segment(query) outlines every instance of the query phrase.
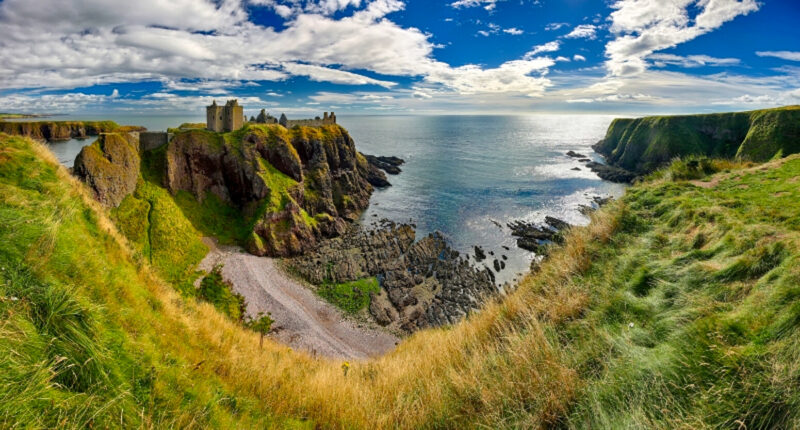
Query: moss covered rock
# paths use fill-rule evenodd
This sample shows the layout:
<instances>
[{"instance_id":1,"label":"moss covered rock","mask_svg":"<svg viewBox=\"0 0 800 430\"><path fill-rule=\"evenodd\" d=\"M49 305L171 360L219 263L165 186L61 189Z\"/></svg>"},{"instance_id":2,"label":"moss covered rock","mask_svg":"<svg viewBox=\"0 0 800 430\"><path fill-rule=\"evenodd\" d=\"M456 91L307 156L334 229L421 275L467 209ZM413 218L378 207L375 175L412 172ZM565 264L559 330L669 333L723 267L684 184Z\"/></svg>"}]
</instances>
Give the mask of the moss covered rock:
<instances>
[{"instance_id":1,"label":"moss covered rock","mask_svg":"<svg viewBox=\"0 0 800 430\"><path fill-rule=\"evenodd\" d=\"M605 138L595 145L594 149L605 156L611 165L623 168L638 174L647 173L670 162L673 158L691 155L701 155L725 158L737 158L755 161L766 161L777 155L786 156L800 151L800 105L780 108L743 112L696 115L666 116L654 116L631 119L615 119L609 127Z\"/></svg>"},{"instance_id":2,"label":"moss covered rock","mask_svg":"<svg viewBox=\"0 0 800 430\"><path fill-rule=\"evenodd\" d=\"M262 124L249 124L236 132L218 133L202 130L188 130L177 133L166 149L164 168L164 184L174 195L187 190L200 202L212 194L239 211L253 233L244 235L246 248L256 255L285 256L298 255L315 246L320 238L336 236L344 232L348 221L354 221L367 206L373 189L368 180L369 164L356 150L354 142L345 129L338 126L285 128L278 125Z\"/></svg>"},{"instance_id":3,"label":"moss covered rock","mask_svg":"<svg viewBox=\"0 0 800 430\"><path fill-rule=\"evenodd\" d=\"M74 174L91 188L95 197L99 202L108 207L117 207L125 197L135 190L140 167L140 159L137 149L138 145L137 138L134 134L104 133L94 143L83 148L76 157L73 170Z\"/></svg>"}]
</instances>

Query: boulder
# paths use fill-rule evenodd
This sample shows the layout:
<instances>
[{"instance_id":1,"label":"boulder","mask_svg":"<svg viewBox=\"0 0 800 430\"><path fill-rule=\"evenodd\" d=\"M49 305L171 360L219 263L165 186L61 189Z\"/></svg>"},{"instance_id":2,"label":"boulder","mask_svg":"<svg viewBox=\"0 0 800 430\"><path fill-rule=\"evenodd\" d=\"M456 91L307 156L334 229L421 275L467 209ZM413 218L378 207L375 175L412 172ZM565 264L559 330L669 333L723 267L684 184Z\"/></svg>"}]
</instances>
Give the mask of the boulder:
<instances>
[{"instance_id":1,"label":"boulder","mask_svg":"<svg viewBox=\"0 0 800 430\"><path fill-rule=\"evenodd\" d=\"M83 148L76 157L72 173L89 186L97 200L106 207L117 207L127 195L131 194L136 188L140 165L140 158L138 152L138 136L132 133L106 133L100 135L98 139L92 144Z\"/></svg>"}]
</instances>

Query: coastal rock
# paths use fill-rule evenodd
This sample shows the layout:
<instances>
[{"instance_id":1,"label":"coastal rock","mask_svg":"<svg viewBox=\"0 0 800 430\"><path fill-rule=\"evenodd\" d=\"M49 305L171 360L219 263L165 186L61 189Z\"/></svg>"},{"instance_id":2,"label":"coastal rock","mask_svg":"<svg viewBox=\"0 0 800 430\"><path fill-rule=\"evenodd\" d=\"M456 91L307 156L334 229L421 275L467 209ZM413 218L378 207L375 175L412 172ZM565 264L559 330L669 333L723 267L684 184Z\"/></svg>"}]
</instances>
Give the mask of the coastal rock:
<instances>
[{"instance_id":1,"label":"coastal rock","mask_svg":"<svg viewBox=\"0 0 800 430\"><path fill-rule=\"evenodd\" d=\"M212 193L254 220L252 233L246 244L248 250L256 255L293 256L314 248L321 238L338 236L346 231L348 222L354 221L368 205L373 188L369 181L370 171L368 162L356 152L353 140L344 129L336 125L285 128L271 125L249 125L235 134L224 135L203 130L186 130L177 132L166 148L164 186L174 194L182 190L192 193L201 203L208 193Z\"/></svg>"},{"instance_id":2,"label":"coastal rock","mask_svg":"<svg viewBox=\"0 0 800 430\"><path fill-rule=\"evenodd\" d=\"M601 178L612 182L623 183L632 183L637 176L635 173L623 168L595 162L590 162L585 165Z\"/></svg>"},{"instance_id":3,"label":"coastal rock","mask_svg":"<svg viewBox=\"0 0 800 430\"><path fill-rule=\"evenodd\" d=\"M486 255L484 250L479 246L475 246L474 249L475 259L478 263L486 259Z\"/></svg>"},{"instance_id":4,"label":"coastal rock","mask_svg":"<svg viewBox=\"0 0 800 430\"><path fill-rule=\"evenodd\" d=\"M366 158L370 165L374 166L386 172L387 173L395 175L401 173L400 165L404 164L404 160L398 157L390 156L378 156L363 154L365 158Z\"/></svg>"},{"instance_id":5,"label":"coastal rock","mask_svg":"<svg viewBox=\"0 0 800 430\"><path fill-rule=\"evenodd\" d=\"M563 240L563 232L571 226L564 221L551 216L545 216L545 224L549 227L541 227L532 222L518 221L512 222L508 224L513 236L517 237L517 245L521 248L539 254L546 254L549 243L561 243Z\"/></svg>"},{"instance_id":6,"label":"coastal rock","mask_svg":"<svg viewBox=\"0 0 800 430\"><path fill-rule=\"evenodd\" d=\"M73 174L89 186L93 192L95 198L106 207L117 207L127 195L135 191L141 161L138 152L138 136L132 133L128 134L110 133L101 135L93 144L83 147L75 159L73 170Z\"/></svg>"},{"instance_id":7,"label":"coastal rock","mask_svg":"<svg viewBox=\"0 0 800 430\"><path fill-rule=\"evenodd\" d=\"M587 156L576 152L571 150L566 153L567 156L575 158L581 158L585 159Z\"/></svg>"},{"instance_id":8,"label":"coastal rock","mask_svg":"<svg viewBox=\"0 0 800 430\"><path fill-rule=\"evenodd\" d=\"M433 233L416 242L413 227L409 225L384 222L380 228L367 231L356 226L341 237L323 241L317 250L291 260L290 265L303 277L313 283L351 281L376 275L382 286L380 293L372 293L369 312L379 324L410 333L421 328L455 323L469 313L479 308L486 299L498 293L494 283L494 277L488 269L478 269L459 256L458 252L450 248L441 234Z\"/></svg>"},{"instance_id":9,"label":"coastal rock","mask_svg":"<svg viewBox=\"0 0 800 430\"><path fill-rule=\"evenodd\" d=\"M700 156L758 161L766 161L778 155L785 157L800 151L800 109L790 106L787 107L741 112L689 115L657 116L634 118L619 118L612 121L603 139L592 147L595 151L605 156L607 164L633 172L633 176L644 175L669 163L677 157Z\"/></svg>"}]
</instances>

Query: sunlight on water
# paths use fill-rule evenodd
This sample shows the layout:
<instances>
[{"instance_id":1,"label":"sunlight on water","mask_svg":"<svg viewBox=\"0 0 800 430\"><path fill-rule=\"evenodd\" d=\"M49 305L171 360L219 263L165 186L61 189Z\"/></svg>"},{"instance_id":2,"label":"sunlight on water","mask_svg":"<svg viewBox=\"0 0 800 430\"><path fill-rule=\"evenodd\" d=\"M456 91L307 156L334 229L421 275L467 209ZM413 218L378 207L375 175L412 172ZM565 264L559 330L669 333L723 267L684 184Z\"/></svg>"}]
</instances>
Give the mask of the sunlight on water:
<instances>
[{"instance_id":1,"label":"sunlight on water","mask_svg":"<svg viewBox=\"0 0 800 430\"><path fill-rule=\"evenodd\" d=\"M620 195L624 187L601 180L581 163L565 155L570 149L596 160L600 159L590 147L603 137L612 117L585 115L532 115L528 116L384 116L340 117L339 123L348 129L362 152L377 155L395 155L407 160L400 175L387 175L393 187L376 191L363 218L365 222L386 218L400 222L415 221L420 236L435 230L443 232L458 250L472 254L473 245L480 245L500 258L505 254L507 267L498 278L502 281L511 280L529 267L533 254L518 248L505 224L516 219L540 221L547 215L553 215L575 224L585 224L589 220L577 211L580 204L589 204L593 195Z\"/></svg>"}]
</instances>

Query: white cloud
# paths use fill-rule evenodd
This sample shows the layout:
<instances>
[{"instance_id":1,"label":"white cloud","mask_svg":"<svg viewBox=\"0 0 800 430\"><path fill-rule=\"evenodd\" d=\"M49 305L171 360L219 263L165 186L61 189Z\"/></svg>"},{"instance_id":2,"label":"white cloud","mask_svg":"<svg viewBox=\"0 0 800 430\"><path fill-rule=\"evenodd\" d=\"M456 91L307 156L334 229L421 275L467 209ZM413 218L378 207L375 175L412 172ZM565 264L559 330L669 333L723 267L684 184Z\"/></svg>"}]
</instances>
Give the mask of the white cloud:
<instances>
[{"instance_id":1,"label":"white cloud","mask_svg":"<svg viewBox=\"0 0 800 430\"><path fill-rule=\"evenodd\" d=\"M520 35L524 33L524 31L520 29L514 28L516 27L513 27L504 29L503 28L503 32L513 35Z\"/></svg>"},{"instance_id":2,"label":"white cloud","mask_svg":"<svg viewBox=\"0 0 800 430\"><path fill-rule=\"evenodd\" d=\"M573 57L573 60L576 61L586 61L586 59L583 55L577 54L576 53Z\"/></svg>"},{"instance_id":3,"label":"white cloud","mask_svg":"<svg viewBox=\"0 0 800 430\"><path fill-rule=\"evenodd\" d=\"M589 24L583 24L575 27L571 32L564 36L566 38L583 38L592 40L596 38L596 34L597 26Z\"/></svg>"},{"instance_id":4,"label":"white cloud","mask_svg":"<svg viewBox=\"0 0 800 430\"><path fill-rule=\"evenodd\" d=\"M610 16L611 23L610 31L617 37L606 45L607 67L611 74L617 76L631 75L643 72L647 66L645 58L655 52L675 46L709 32L740 15L746 15L757 10L760 5L756 0L674 0L670 1L650 0L619 0L611 6L615 10ZM699 13L691 20L689 13L689 8L698 9Z\"/></svg>"},{"instance_id":5,"label":"white cloud","mask_svg":"<svg viewBox=\"0 0 800 430\"><path fill-rule=\"evenodd\" d=\"M779 58L784 60L793 61L800 61L800 52L796 51L759 51L755 54L761 57L772 57Z\"/></svg>"},{"instance_id":6,"label":"white cloud","mask_svg":"<svg viewBox=\"0 0 800 430\"><path fill-rule=\"evenodd\" d=\"M491 10L495 9L496 3L500 0L458 0L449 4L454 8L469 8L476 7L480 6L487 10Z\"/></svg>"},{"instance_id":7,"label":"white cloud","mask_svg":"<svg viewBox=\"0 0 800 430\"><path fill-rule=\"evenodd\" d=\"M740 60L735 58L717 58L705 55L694 55L682 56L671 54L657 54L650 54L647 58L654 61L654 64L658 67L663 67L667 65L676 65L689 68L707 66L728 66L740 64Z\"/></svg>"},{"instance_id":8,"label":"white cloud","mask_svg":"<svg viewBox=\"0 0 800 430\"><path fill-rule=\"evenodd\" d=\"M549 58L534 58L507 62L494 69L484 69L474 65L467 65L455 68L447 67L441 67L424 77L424 82L440 84L453 89L460 94L503 93L520 93L532 97L541 96L550 85L550 81L543 76L547 72L548 68L554 65L555 61ZM537 72L540 76L530 76Z\"/></svg>"},{"instance_id":9,"label":"white cloud","mask_svg":"<svg viewBox=\"0 0 800 430\"><path fill-rule=\"evenodd\" d=\"M532 50L525 54L524 58L528 59L532 58L538 54L542 53L551 52L555 52L560 49L561 41L552 41L541 45L534 46Z\"/></svg>"},{"instance_id":10,"label":"white cloud","mask_svg":"<svg viewBox=\"0 0 800 430\"><path fill-rule=\"evenodd\" d=\"M292 75L309 77L313 81L353 85L378 85L387 88L391 88L397 84L394 82L378 80L354 73L320 66L294 63L285 63L282 66L285 71Z\"/></svg>"},{"instance_id":11,"label":"white cloud","mask_svg":"<svg viewBox=\"0 0 800 430\"><path fill-rule=\"evenodd\" d=\"M554 31L558 30L563 27L564 27L570 24L569 23L563 22L553 22L555 23L550 23L545 26L545 30L548 31Z\"/></svg>"}]
</instances>

